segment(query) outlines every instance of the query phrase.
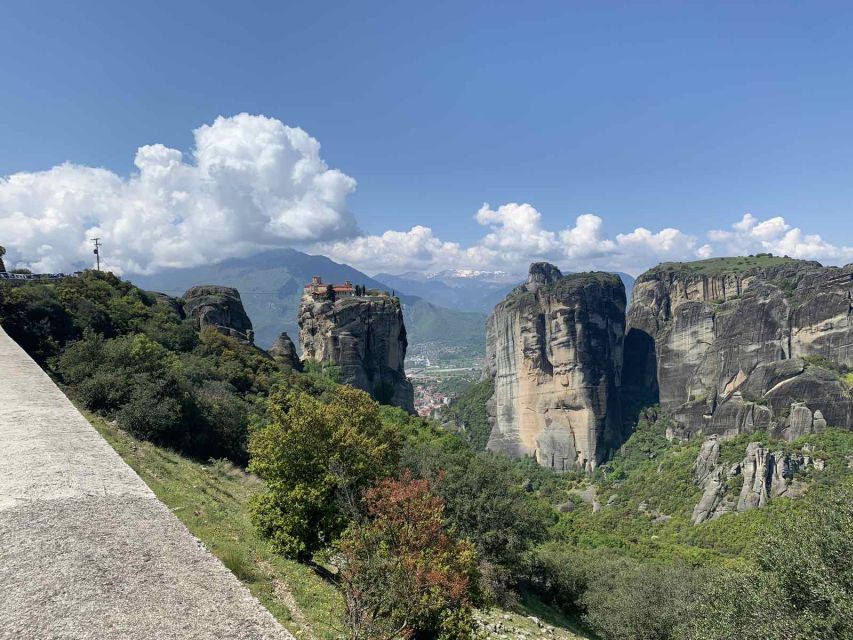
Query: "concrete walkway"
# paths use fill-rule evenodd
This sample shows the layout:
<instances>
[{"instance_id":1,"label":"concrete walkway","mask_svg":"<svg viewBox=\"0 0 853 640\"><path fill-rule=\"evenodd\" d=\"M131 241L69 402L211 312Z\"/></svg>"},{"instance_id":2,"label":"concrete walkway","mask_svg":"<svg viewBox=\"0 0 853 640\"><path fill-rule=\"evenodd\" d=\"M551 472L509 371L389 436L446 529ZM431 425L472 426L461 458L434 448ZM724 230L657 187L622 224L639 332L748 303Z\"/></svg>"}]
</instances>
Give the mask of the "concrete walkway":
<instances>
[{"instance_id":1,"label":"concrete walkway","mask_svg":"<svg viewBox=\"0 0 853 640\"><path fill-rule=\"evenodd\" d=\"M91 426L31 358L0 327L0 639L202 639L293 639L236 578L194 538Z\"/></svg>"}]
</instances>

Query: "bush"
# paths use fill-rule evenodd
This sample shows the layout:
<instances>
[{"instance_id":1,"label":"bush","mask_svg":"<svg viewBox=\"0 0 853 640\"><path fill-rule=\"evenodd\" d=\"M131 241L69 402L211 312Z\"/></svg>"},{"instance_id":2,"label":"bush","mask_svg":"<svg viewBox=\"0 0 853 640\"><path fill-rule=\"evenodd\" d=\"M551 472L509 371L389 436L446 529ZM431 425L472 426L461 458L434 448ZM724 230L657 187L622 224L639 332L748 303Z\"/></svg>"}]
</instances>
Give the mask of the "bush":
<instances>
[{"instance_id":1,"label":"bush","mask_svg":"<svg viewBox=\"0 0 853 640\"><path fill-rule=\"evenodd\" d=\"M431 481L436 494L444 500L447 519L460 534L474 543L479 557L485 563L481 574L489 580L482 588L496 600L506 600L508 586L514 586L524 572L526 551L547 538L549 528L556 520L553 510L548 504L521 489L522 479L516 475L516 465L507 458L489 453L474 454L465 447L447 453L429 444L408 447L404 452L403 465Z\"/></svg>"},{"instance_id":2,"label":"bush","mask_svg":"<svg viewBox=\"0 0 853 640\"><path fill-rule=\"evenodd\" d=\"M223 381L205 381L195 395L195 402L202 421L205 426L197 436L192 448L207 457L224 457L244 466L248 461L247 445L249 416L251 411L251 405L239 396L233 386Z\"/></svg>"},{"instance_id":3,"label":"bush","mask_svg":"<svg viewBox=\"0 0 853 640\"><path fill-rule=\"evenodd\" d=\"M266 481L268 490L253 501L252 511L255 524L284 555L304 561L310 559L313 553L335 541L359 508L358 497L363 489L378 479L390 475L396 466L399 456L400 439L397 431L386 427L381 421L378 406L366 393L349 387L340 387L329 405L303 393L276 393L270 400L268 408L269 422L252 434L250 441L250 469Z\"/></svg>"},{"instance_id":4,"label":"bush","mask_svg":"<svg viewBox=\"0 0 853 640\"><path fill-rule=\"evenodd\" d=\"M545 598L570 614L581 617L586 625L604 640L673 640L684 637L685 625L698 605L708 573L679 563L643 563L625 556L620 551L603 549L591 550L572 549L555 543L548 543L537 550L531 569L532 584Z\"/></svg>"},{"instance_id":5,"label":"bush","mask_svg":"<svg viewBox=\"0 0 853 640\"><path fill-rule=\"evenodd\" d=\"M746 637L770 638L843 640L853 638L853 536L853 489L848 485L812 498L812 504L795 518L769 532L747 566L735 571L723 572L711 583L696 613L689 637L693 640L733 640Z\"/></svg>"},{"instance_id":6,"label":"bush","mask_svg":"<svg viewBox=\"0 0 853 640\"><path fill-rule=\"evenodd\" d=\"M456 539L444 529L443 501L430 493L429 483L406 474L399 480L385 479L366 492L365 503L368 519L351 525L341 540L340 581L344 597L344 619L350 640L408 637L450 639L470 638L473 634L472 593L476 584L476 555L471 544Z\"/></svg>"},{"instance_id":7,"label":"bush","mask_svg":"<svg viewBox=\"0 0 853 640\"><path fill-rule=\"evenodd\" d=\"M156 380L145 378L136 380L129 401L122 406L117 413L116 417L119 425L135 437L160 443L181 443L186 432L184 410L178 397L180 393L175 380Z\"/></svg>"},{"instance_id":8,"label":"bush","mask_svg":"<svg viewBox=\"0 0 853 640\"><path fill-rule=\"evenodd\" d=\"M686 625L699 603L705 572L677 564L643 564L623 559L613 564L595 567L580 602L584 612L583 619L590 628L607 640L673 640L683 637Z\"/></svg>"}]
</instances>

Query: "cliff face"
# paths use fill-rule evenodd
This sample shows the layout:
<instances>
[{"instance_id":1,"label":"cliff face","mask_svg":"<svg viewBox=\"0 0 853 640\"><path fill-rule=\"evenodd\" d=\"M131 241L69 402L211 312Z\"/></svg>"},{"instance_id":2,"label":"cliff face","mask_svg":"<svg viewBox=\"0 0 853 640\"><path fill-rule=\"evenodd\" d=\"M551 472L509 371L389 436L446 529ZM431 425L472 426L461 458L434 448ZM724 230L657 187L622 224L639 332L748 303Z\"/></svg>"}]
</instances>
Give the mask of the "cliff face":
<instances>
[{"instance_id":1,"label":"cliff face","mask_svg":"<svg viewBox=\"0 0 853 640\"><path fill-rule=\"evenodd\" d=\"M240 295L237 289L222 286L208 285L190 287L183 296L183 312L186 317L196 320L200 328L211 326L228 335L253 343L253 337L252 324L244 309Z\"/></svg>"},{"instance_id":2,"label":"cliff face","mask_svg":"<svg viewBox=\"0 0 853 640\"><path fill-rule=\"evenodd\" d=\"M771 264L751 266L746 258L659 266L637 278L629 311L625 353L626 384L659 394L660 404L679 424L672 435L689 437L700 434L732 435L759 430L791 440L829 426L853 427L853 400L842 372L853 363L853 266L826 269L817 263L776 258L764 259Z\"/></svg>"},{"instance_id":3,"label":"cliff face","mask_svg":"<svg viewBox=\"0 0 853 640\"><path fill-rule=\"evenodd\" d=\"M364 390L380 402L402 408L410 413L414 413L413 389L405 374L404 361L408 342L401 308L396 299L386 296L366 296L341 298L336 301L317 300L306 295L301 302L298 320L304 360L313 360L325 366L336 366L340 372L340 382Z\"/></svg>"},{"instance_id":4,"label":"cliff face","mask_svg":"<svg viewBox=\"0 0 853 640\"><path fill-rule=\"evenodd\" d=\"M536 263L531 266L527 284L517 288L496 306L487 323L487 374L494 380L495 392L488 405L492 430L487 448L514 456L535 455L539 464L559 470L578 469L591 470L624 441L619 394L621 384L626 301L624 287L618 276L597 272L563 276L557 268L547 263Z\"/></svg>"}]
</instances>

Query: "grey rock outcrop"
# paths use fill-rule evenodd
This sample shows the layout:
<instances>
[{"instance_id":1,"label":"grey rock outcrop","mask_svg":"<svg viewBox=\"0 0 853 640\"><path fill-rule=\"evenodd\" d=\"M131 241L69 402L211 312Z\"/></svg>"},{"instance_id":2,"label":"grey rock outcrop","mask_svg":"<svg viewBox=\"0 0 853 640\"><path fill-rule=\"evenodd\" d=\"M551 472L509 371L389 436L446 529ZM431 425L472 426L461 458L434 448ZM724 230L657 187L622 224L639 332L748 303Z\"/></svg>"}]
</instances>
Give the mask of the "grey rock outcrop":
<instances>
[{"instance_id":1,"label":"grey rock outcrop","mask_svg":"<svg viewBox=\"0 0 853 640\"><path fill-rule=\"evenodd\" d=\"M770 452L758 442L753 442L748 445L745 458L741 466L744 480L736 511L742 512L752 508L764 506L770 499L782 496L794 496L802 493L800 484L794 478L795 473L809 464L802 456L794 457L781 451Z\"/></svg>"},{"instance_id":2,"label":"grey rock outcrop","mask_svg":"<svg viewBox=\"0 0 853 640\"><path fill-rule=\"evenodd\" d=\"M728 512L732 509L731 501L727 499L728 486L725 479L726 475L725 470L719 466L720 444L716 436L712 436L703 443L693 468L695 482L704 489L701 499L694 508L691 520L694 524L699 524Z\"/></svg>"},{"instance_id":3,"label":"grey rock outcrop","mask_svg":"<svg viewBox=\"0 0 853 640\"><path fill-rule=\"evenodd\" d=\"M823 461L815 460L810 456L811 446L806 444L799 453L792 454L781 451L772 452L759 442L751 442L747 446L743 460L727 468L719 461L720 447L718 436L712 435L703 442L693 468L695 481L703 490L702 496L694 508L691 521L696 525L732 511L741 512L764 506L772 499L782 496L799 497L805 493L808 484L795 478L796 474L811 467L820 472L824 467ZM731 493L733 480L742 475L742 486L737 497Z\"/></svg>"},{"instance_id":4,"label":"grey rock outcrop","mask_svg":"<svg viewBox=\"0 0 853 640\"><path fill-rule=\"evenodd\" d=\"M286 332L282 332L268 351L269 355L282 364L289 367L294 370L301 371L302 367L295 345L292 340Z\"/></svg>"},{"instance_id":5,"label":"grey rock outcrop","mask_svg":"<svg viewBox=\"0 0 853 640\"><path fill-rule=\"evenodd\" d=\"M193 286L183 294L183 309L187 318L194 319L200 328L211 326L223 333L253 344L253 334L251 321L245 311L239 292L234 288L212 285Z\"/></svg>"},{"instance_id":6,"label":"grey rock outcrop","mask_svg":"<svg viewBox=\"0 0 853 640\"><path fill-rule=\"evenodd\" d=\"M762 430L790 440L829 426L853 428L853 398L836 373L820 365L827 362L835 366L853 367L853 266L824 268L819 263L775 258L767 266L737 267L737 259L691 263L664 264L638 277L634 288L625 344L625 384L657 394L663 408L679 423L672 435L680 437L715 434L727 436Z\"/></svg>"},{"instance_id":7,"label":"grey rock outcrop","mask_svg":"<svg viewBox=\"0 0 853 640\"><path fill-rule=\"evenodd\" d=\"M399 407L414 414L413 387L405 375L404 362L408 341L401 308L398 299L387 296L344 297L334 301L304 296L300 306L298 321L303 352L303 359L316 361L322 365L336 367L340 373L340 382L364 390L379 402Z\"/></svg>"},{"instance_id":8,"label":"grey rock outcrop","mask_svg":"<svg viewBox=\"0 0 853 640\"><path fill-rule=\"evenodd\" d=\"M492 429L487 448L516 457L531 455L542 465L560 471L572 469L592 470L626 439L620 407L625 310L625 288L617 275L599 272L562 275L557 267L546 263L534 263L530 268L528 283L517 287L497 306L487 322L487 353L485 375L493 379L496 391L487 405Z\"/></svg>"}]
</instances>

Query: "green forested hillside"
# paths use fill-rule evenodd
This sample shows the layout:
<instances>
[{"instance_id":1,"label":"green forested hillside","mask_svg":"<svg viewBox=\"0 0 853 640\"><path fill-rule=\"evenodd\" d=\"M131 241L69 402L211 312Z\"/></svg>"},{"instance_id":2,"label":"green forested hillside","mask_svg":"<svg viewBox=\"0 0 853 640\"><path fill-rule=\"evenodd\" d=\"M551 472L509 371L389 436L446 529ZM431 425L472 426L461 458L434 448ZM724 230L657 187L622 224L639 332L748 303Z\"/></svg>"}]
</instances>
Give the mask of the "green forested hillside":
<instances>
[{"instance_id":1,"label":"green forested hillside","mask_svg":"<svg viewBox=\"0 0 853 640\"><path fill-rule=\"evenodd\" d=\"M749 638L749 626L763 630L757 637L776 638L773 629L788 629L793 637L852 637L853 621L843 609L853 596L850 582L839 573L832 578L833 595L822 601L820 578L804 577L803 584L791 584L795 576L779 571L767 579L743 584L743 576L757 576L780 557L792 558L803 552L804 539L824 535L842 545L853 544L844 530L853 523L853 509L848 501L839 514L837 505L849 500L853 478L853 433L835 428L791 442L773 440L761 431L721 441L719 466L726 469L743 462L749 442L759 442L769 451L795 455L804 453L819 463L798 467L789 482L805 487L802 498L774 497L764 507L726 514L698 525L691 524L692 514L704 491L695 478L695 464L702 443L670 441L666 438L668 419L658 407L649 405L626 413L639 416L634 432L613 458L590 476L580 473L554 474L528 459L514 463L523 472L528 490L546 500L559 515L547 538L531 555L527 578L544 598L583 620L601 638ZM485 403L492 391L489 381L466 390L442 415L480 447L483 439L471 434L488 433ZM850 560L831 551L811 562L825 571L849 570ZM731 597L717 607L711 599L729 586L754 599L748 612L737 610L744 605ZM741 476L730 478L725 495L735 503L743 485ZM800 615L815 615L815 611L826 611L826 627L812 621L799 623ZM791 597L811 598L809 605L796 605ZM823 525L826 511L834 511L833 521ZM796 609L814 607L808 614ZM811 523L791 528L793 523Z\"/></svg>"}]
</instances>

